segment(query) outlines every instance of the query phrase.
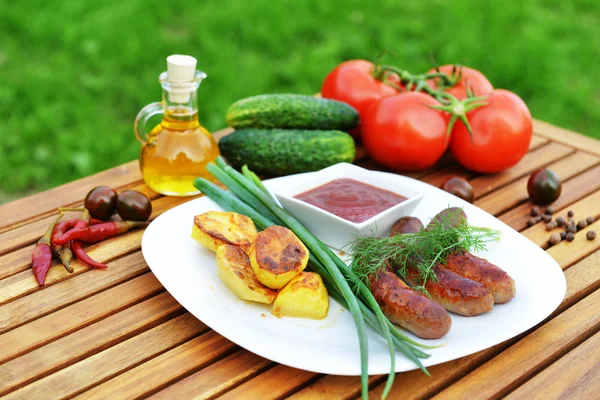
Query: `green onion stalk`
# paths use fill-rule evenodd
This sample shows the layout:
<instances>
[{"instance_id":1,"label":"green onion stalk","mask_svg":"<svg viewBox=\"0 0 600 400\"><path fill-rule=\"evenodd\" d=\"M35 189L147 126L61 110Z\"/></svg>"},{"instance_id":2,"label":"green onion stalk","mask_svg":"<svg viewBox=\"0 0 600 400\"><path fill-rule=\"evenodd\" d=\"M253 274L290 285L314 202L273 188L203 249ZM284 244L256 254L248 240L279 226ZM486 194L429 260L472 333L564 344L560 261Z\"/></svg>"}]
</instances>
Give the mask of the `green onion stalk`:
<instances>
[{"instance_id":1,"label":"green onion stalk","mask_svg":"<svg viewBox=\"0 0 600 400\"><path fill-rule=\"evenodd\" d=\"M197 178L194 183L198 189L226 210L241 213L252 219L260 230L275 225L287 226L310 250L309 268L321 276L331 296L343 306L349 309L356 325L360 350L362 398L368 399L368 345L365 322L369 324L376 332L386 339L390 356L390 371L382 397L387 397L394 381L395 371L395 350L399 351L412 361L429 376L429 374L419 359L428 357L428 355L416 347L431 348L436 347L422 345L403 334L384 315L367 286L361 280L347 265L324 244L313 235L297 220L277 204L256 174L244 166L241 173L229 167L220 156L216 161L218 165L208 164L208 170L230 189L229 193L203 178Z\"/></svg>"}]
</instances>

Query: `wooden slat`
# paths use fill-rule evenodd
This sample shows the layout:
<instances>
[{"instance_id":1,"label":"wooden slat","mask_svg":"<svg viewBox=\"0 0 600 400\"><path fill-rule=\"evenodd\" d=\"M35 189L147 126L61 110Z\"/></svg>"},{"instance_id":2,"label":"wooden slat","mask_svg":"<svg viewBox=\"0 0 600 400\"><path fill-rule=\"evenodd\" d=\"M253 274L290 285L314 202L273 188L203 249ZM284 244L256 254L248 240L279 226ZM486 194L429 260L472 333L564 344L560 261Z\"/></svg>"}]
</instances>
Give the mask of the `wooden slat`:
<instances>
[{"instance_id":1,"label":"wooden slat","mask_svg":"<svg viewBox=\"0 0 600 400\"><path fill-rule=\"evenodd\" d=\"M180 381L173 384L150 397L153 400L161 399L168 400L176 398L188 399L191 398L204 399L213 398L227 390L234 387L251 378L273 364L272 362L245 350L239 350L228 357L215 363Z\"/></svg>"},{"instance_id":2,"label":"wooden slat","mask_svg":"<svg viewBox=\"0 0 600 400\"><path fill-rule=\"evenodd\" d=\"M600 332L596 334L563 357L555 363L506 397L508 400L529 399L549 400L554 399L592 399L597 398L600 391Z\"/></svg>"},{"instance_id":3,"label":"wooden slat","mask_svg":"<svg viewBox=\"0 0 600 400\"><path fill-rule=\"evenodd\" d=\"M591 215L596 221L600 215L600 189L594 193L575 203L559 210L553 215L553 218L557 218L561 216L567 219L567 211L572 210L575 214L573 218L577 221L584 219ZM545 224L543 221L523 231L522 233L539 246L543 248L549 248L548 239L550 234L564 231L564 228L557 228L549 232L546 229ZM577 236L583 235L579 231L576 235Z\"/></svg>"},{"instance_id":4,"label":"wooden slat","mask_svg":"<svg viewBox=\"0 0 600 400\"><path fill-rule=\"evenodd\" d=\"M311 380L319 376L319 375L312 372L297 369L282 365L277 365L258 376L227 392L218 398L223 400L228 399L235 400L243 398L248 399L261 399L265 400L283 398L298 388L306 384Z\"/></svg>"},{"instance_id":5,"label":"wooden slat","mask_svg":"<svg viewBox=\"0 0 600 400\"><path fill-rule=\"evenodd\" d=\"M147 271L148 268L140 252L119 259L111 263L110 271L104 271L96 270L57 284L16 300L0 307L0 332L5 332L15 327L86 298L137 276ZM154 290L151 285L148 289Z\"/></svg>"},{"instance_id":6,"label":"wooden slat","mask_svg":"<svg viewBox=\"0 0 600 400\"><path fill-rule=\"evenodd\" d=\"M360 396L361 388L360 377L352 376L347 376L327 375L287 398L289 400L318 400L341 399L353 399ZM369 376L369 385L380 382L386 379L386 376L378 375ZM401 379L401 375L398 375L398 379Z\"/></svg>"},{"instance_id":7,"label":"wooden slat","mask_svg":"<svg viewBox=\"0 0 600 400\"><path fill-rule=\"evenodd\" d=\"M494 215L496 215L527 200L528 199L527 184L529 177L525 176L505 186L498 190L475 201L475 205ZM586 170L597 163L597 157L588 155L579 151L569 156L553 163L548 166L555 172L565 181L578 174Z\"/></svg>"},{"instance_id":8,"label":"wooden slat","mask_svg":"<svg viewBox=\"0 0 600 400\"><path fill-rule=\"evenodd\" d=\"M5 254L10 251L36 242L45 232L49 225L55 218L58 213L55 209L48 216L35 220L30 223L12 229L0 234L0 255ZM132 188L127 187L116 190L120 193L125 190L133 189L145 194L149 199L154 200L161 196L153 191L144 184ZM63 220L79 217L81 213L66 213ZM79 201L72 205L75 207L83 207L83 202Z\"/></svg>"},{"instance_id":9,"label":"wooden slat","mask_svg":"<svg viewBox=\"0 0 600 400\"><path fill-rule=\"evenodd\" d=\"M75 395L91 388L99 383L111 378L124 371L132 368L168 350L185 342L207 330L206 326L188 313L168 321L134 337L30 384L7 395L5 399L23 399L46 398L50 393L54 399Z\"/></svg>"},{"instance_id":10,"label":"wooden slat","mask_svg":"<svg viewBox=\"0 0 600 400\"><path fill-rule=\"evenodd\" d=\"M480 176L470 181L474 192L475 198L479 198L531 172L563 157L574 152L571 148L555 143L550 143L526 154L520 162L515 166L505 171L495 174L489 174Z\"/></svg>"},{"instance_id":11,"label":"wooden slat","mask_svg":"<svg viewBox=\"0 0 600 400\"><path fill-rule=\"evenodd\" d=\"M64 308L53 313L0 335L0 340L3 345L0 351L0 362L3 362L29 350L36 348L58 337L64 336L74 331L106 317L120 310L144 300L163 289L152 273L148 273L139 277Z\"/></svg>"},{"instance_id":12,"label":"wooden slat","mask_svg":"<svg viewBox=\"0 0 600 400\"><path fill-rule=\"evenodd\" d=\"M559 314L572 305L600 288L600 263L600 251L597 251L566 270L565 275L567 283L567 288L564 300L554 313Z\"/></svg>"},{"instance_id":13,"label":"wooden slat","mask_svg":"<svg viewBox=\"0 0 600 400\"><path fill-rule=\"evenodd\" d=\"M505 395L598 331L600 327L600 309L597 305L600 300L600 291L596 291L566 311L533 332L496 357L475 370L438 394L435 398L497 398ZM485 385L480 384L485 381Z\"/></svg>"},{"instance_id":14,"label":"wooden slat","mask_svg":"<svg viewBox=\"0 0 600 400\"><path fill-rule=\"evenodd\" d=\"M600 156L600 141L594 139L556 126L539 120L534 120L534 131L536 135L544 137L555 142L564 144L574 148Z\"/></svg>"},{"instance_id":15,"label":"wooden slat","mask_svg":"<svg viewBox=\"0 0 600 400\"><path fill-rule=\"evenodd\" d=\"M600 188L600 179L597 178L600 176L600 165L597 165L568 180L562 184L562 191L560 197L553 205L556 209L561 209L587 196ZM527 227L527 222L530 217L530 210L532 205L529 201L500 215L499 219L506 223L515 229L520 231ZM544 212L545 207L538 207Z\"/></svg>"},{"instance_id":16,"label":"wooden slat","mask_svg":"<svg viewBox=\"0 0 600 400\"><path fill-rule=\"evenodd\" d=\"M87 399L101 399L112 398L117 392L119 398L139 398L155 392L180 377L185 376L216 361L236 348L236 345L214 332L210 331L148 361L81 394L76 398Z\"/></svg>"},{"instance_id":17,"label":"wooden slat","mask_svg":"<svg viewBox=\"0 0 600 400\"><path fill-rule=\"evenodd\" d=\"M138 161L133 161L117 167L80 179L55 188L20 199L0 206L0 232L4 231L12 227L19 226L40 215L51 213L58 207L75 203L75 200L81 201L90 190L96 186L105 185L113 187L118 187L136 182L141 180L141 175L139 170Z\"/></svg>"},{"instance_id":18,"label":"wooden slat","mask_svg":"<svg viewBox=\"0 0 600 400\"><path fill-rule=\"evenodd\" d=\"M44 346L12 360L0 365L0 396L18 388L32 381L46 376L100 351L117 344L164 322L182 312L183 308L168 293L164 292L158 295L97 322L64 337L56 339ZM24 347L31 348L31 343L20 343ZM30 332L35 328L35 324L31 324Z\"/></svg>"}]
</instances>

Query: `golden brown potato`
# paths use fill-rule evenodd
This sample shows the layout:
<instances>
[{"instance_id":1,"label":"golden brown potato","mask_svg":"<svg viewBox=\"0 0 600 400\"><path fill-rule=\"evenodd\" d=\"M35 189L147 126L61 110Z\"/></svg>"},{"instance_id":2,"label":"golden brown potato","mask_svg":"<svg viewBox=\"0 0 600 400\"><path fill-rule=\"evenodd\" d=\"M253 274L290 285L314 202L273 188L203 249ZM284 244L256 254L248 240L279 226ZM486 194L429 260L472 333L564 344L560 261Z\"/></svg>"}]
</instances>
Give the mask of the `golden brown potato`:
<instances>
[{"instance_id":1,"label":"golden brown potato","mask_svg":"<svg viewBox=\"0 0 600 400\"><path fill-rule=\"evenodd\" d=\"M248 256L238 247L231 245L222 245L217 248L216 254L218 270L218 274L220 278L236 295L239 299L262 303L271 304L277 296L277 292L262 285L257 279L252 269Z\"/></svg>"},{"instance_id":2,"label":"golden brown potato","mask_svg":"<svg viewBox=\"0 0 600 400\"><path fill-rule=\"evenodd\" d=\"M211 251L216 252L218 246L226 244L237 246L247 253L252 243L257 235L257 231L252 220L248 217L237 213L229 212L209 211L194 217L194 223L192 233L192 237L202 245Z\"/></svg>"},{"instance_id":3,"label":"golden brown potato","mask_svg":"<svg viewBox=\"0 0 600 400\"><path fill-rule=\"evenodd\" d=\"M315 319L321 319L327 316L329 304L329 297L324 284L320 276L313 272L302 272L292 279L279 293L273 304L273 314L278 317L284 316Z\"/></svg>"},{"instance_id":4,"label":"golden brown potato","mask_svg":"<svg viewBox=\"0 0 600 400\"><path fill-rule=\"evenodd\" d=\"M250 247L249 256L252 267L259 281L266 286L273 289L278 289L283 287L295 276L305 269L309 258L309 254L308 250L292 231L287 228L279 226L271 226L258 234L255 240Z\"/></svg>"}]
</instances>

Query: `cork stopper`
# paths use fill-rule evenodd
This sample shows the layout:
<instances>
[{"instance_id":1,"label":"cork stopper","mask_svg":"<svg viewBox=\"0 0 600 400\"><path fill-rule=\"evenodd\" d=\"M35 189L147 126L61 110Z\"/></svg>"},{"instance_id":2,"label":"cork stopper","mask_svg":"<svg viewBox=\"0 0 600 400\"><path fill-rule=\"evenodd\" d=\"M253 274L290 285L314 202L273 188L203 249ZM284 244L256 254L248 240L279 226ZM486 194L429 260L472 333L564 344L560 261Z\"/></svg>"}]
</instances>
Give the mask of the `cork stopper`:
<instances>
[{"instance_id":1,"label":"cork stopper","mask_svg":"<svg viewBox=\"0 0 600 400\"><path fill-rule=\"evenodd\" d=\"M174 84L191 82L193 81L196 69L197 59L191 56L175 54L167 57L167 69L168 81ZM174 88L169 94L169 100L173 102L182 103L187 103L190 98L190 94L193 90L191 85L190 88L186 88L185 85L181 85L181 88Z\"/></svg>"}]
</instances>

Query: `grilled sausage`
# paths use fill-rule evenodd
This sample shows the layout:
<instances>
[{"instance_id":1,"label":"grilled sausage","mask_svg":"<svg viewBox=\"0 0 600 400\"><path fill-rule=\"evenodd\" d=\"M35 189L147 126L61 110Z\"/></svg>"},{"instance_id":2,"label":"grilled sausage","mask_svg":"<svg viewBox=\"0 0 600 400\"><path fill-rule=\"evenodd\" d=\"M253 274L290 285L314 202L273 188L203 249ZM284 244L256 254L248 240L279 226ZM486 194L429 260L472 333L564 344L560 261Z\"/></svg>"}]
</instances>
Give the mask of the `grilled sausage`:
<instances>
[{"instance_id":1,"label":"grilled sausage","mask_svg":"<svg viewBox=\"0 0 600 400\"><path fill-rule=\"evenodd\" d=\"M484 285L490 291L493 296L495 303L500 304L508 302L515 296L516 290L515 283L508 273L486 260L467 252L453 254L449 256L445 266L450 270L466 278L471 279Z\"/></svg>"},{"instance_id":2,"label":"grilled sausage","mask_svg":"<svg viewBox=\"0 0 600 400\"><path fill-rule=\"evenodd\" d=\"M476 316L491 311L494 302L494 298L487 288L483 285L470 279L465 278L449 270L443 266L438 265L433 269L438 281L429 281L425 283L425 287L432 299L441 305L447 310L454 313L465 316ZM419 274L414 268L408 268L407 280L409 284L413 286L422 284Z\"/></svg>"},{"instance_id":3,"label":"grilled sausage","mask_svg":"<svg viewBox=\"0 0 600 400\"><path fill-rule=\"evenodd\" d=\"M440 265L433 269L438 281L427 281L425 287L432 299L449 311L463 316L476 316L490 311L494 303L494 298L486 287L479 283L461 276ZM418 232L423 226L420 220L414 217L403 217L395 223L389 235ZM459 208L448 208L437 215L429 224L441 221L452 223L451 219L459 221L466 217L463 210ZM408 267L407 281L411 286L421 285L423 281L414 267Z\"/></svg>"},{"instance_id":4,"label":"grilled sausage","mask_svg":"<svg viewBox=\"0 0 600 400\"><path fill-rule=\"evenodd\" d=\"M490 291L494 298L494 303L501 304L510 301L515 295L516 291L515 282L505 271L484 259L478 257L467 252L465 253L458 253L450 256L447 261L446 268L466 278L473 280L482 284ZM468 217L461 208L452 207L444 210L437 214L428 225L428 229L433 224L437 222L443 221L450 227L456 226Z\"/></svg>"},{"instance_id":5,"label":"grilled sausage","mask_svg":"<svg viewBox=\"0 0 600 400\"><path fill-rule=\"evenodd\" d=\"M370 288L376 300L384 313L390 320L420 337L426 339L435 339L440 338L447 334L451 327L451 318L444 308L424 295L412 289L407 285L392 271L388 269L372 275L370 281Z\"/></svg>"}]
</instances>

